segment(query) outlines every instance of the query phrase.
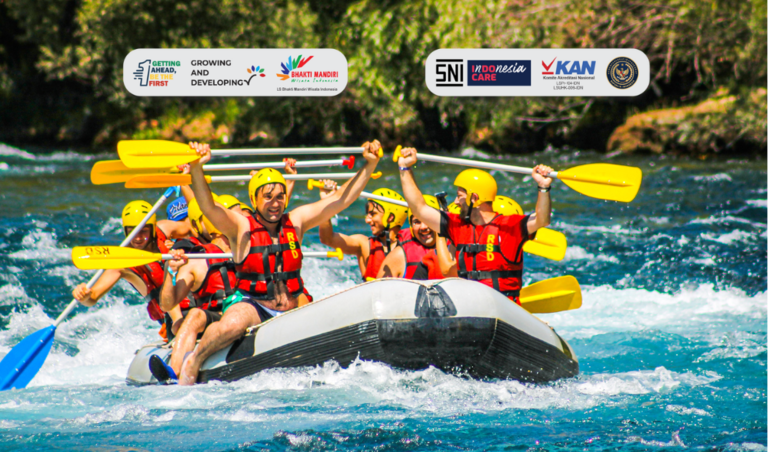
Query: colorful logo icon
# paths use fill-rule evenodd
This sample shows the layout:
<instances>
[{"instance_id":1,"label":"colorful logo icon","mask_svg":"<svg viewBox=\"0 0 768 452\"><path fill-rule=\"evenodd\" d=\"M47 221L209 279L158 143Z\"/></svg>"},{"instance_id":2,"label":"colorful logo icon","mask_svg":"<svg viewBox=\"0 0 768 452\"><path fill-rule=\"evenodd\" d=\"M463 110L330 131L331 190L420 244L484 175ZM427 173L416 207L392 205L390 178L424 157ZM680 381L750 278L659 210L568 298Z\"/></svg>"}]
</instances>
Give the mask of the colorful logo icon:
<instances>
[{"instance_id":1,"label":"colorful logo icon","mask_svg":"<svg viewBox=\"0 0 768 452\"><path fill-rule=\"evenodd\" d=\"M282 73L276 74L282 81L287 80L291 78L292 74L295 70L303 68L314 56L310 56L303 59L300 54L297 58L293 58L289 56L287 64L281 62ZM300 76L305 77L304 72L297 71Z\"/></svg>"},{"instance_id":2,"label":"colorful logo icon","mask_svg":"<svg viewBox=\"0 0 768 452\"><path fill-rule=\"evenodd\" d=\"M619 89L627 89L634 85L638 78L639 73L638 68L634 61L626 57L618 57L611 61L607 69L607 77L610 84Z\"/></svg>"},{"instance_id":3,"label":"colorful logo icon","mask_svg":"<svg viewBox=\"0 0 768 452\"><path fill-rule=\"evenodd\" d=\"M548 65L543 61L542 62L542 66L543 66L545 70L542 74L547 75L554 75L554 74L551 70L551 68L554 63L556 59L555 57Z\"/></svg>"},{"instance_id":4,"label":"colorful logo icon","mask_svg":"<svg viewBox=\"0 0 768 452\"><path fill-rule=\"evenodd\" d=\"M247 72L253 75L246 80L246 84L250 85L250 81L256 76L265 77L264 70L264 68L260 68L260 66L258 66L254 67L253 65L249 68L247 68Z\"/></svg>"}]
</instances>

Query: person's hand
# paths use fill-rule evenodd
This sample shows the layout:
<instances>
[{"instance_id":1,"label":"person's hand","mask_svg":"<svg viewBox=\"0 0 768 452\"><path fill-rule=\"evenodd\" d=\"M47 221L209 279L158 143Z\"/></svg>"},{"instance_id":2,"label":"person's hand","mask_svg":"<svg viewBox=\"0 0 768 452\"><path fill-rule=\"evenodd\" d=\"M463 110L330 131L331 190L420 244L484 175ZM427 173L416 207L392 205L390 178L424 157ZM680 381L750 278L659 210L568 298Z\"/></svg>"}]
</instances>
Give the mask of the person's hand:
<instances>
[{"instance_id":1,"label":"person's hand","mask_svg":"<svg viewBox=\"0 0 768 452\"><path fill-rule=\"evenodd\" d=\"M417 149L410 147L406 148L402 148L400 152L400 156L398 162L399 167L411 167L417 163Z\"/></svg>"},{"instance_id":2,"label":"person's hand","mask_svg":"<svg viewBox=\"0 0 768 452\"><path fill-rule=\"evenodd\" d=\"M548 174L554 171L551 167L541 164L533 167L532 174L533 179L537 182L538 186L544 188L548 187L552 184L553 180L552 178L548 177Z\"/></svg>"},{"instance_id":3,"label":"person's hand","mask_svg":"<svg viewBox=\"0 0 768 452\"><path fill-rule=\"evenodd\" d=\"M179 165L178 164L177 168L181 173L182 174L189 174L190 172L190 165L188 162L187 164Z\"/></svg>"},{"instance_id":4,"label":"person's hand","mask_svg":"<svg viewBox=\"0 0 768 452\"><path fill-rule=\"evenodd\" d=\"M169 250L174 246L175 242L169 239L168 239L164 242L164 246Z\"/></svg>"},{"instance_id":5,"label":"person's hand","mask_svg":"<svg viewBox=\"0 0 768 452\"><path fill-rule=\"evenodd\" d=\"M199 159L190 163L190 165L202 165L209 162L211 159L210 146L207 144L195 142L190 142L189 144L191 149L195 150L196 154L201 157Z\"/></svg>"},{"instance_id":6,"label":"person's hand","mask_svg":"<svg viewBox=\"0 0 768 452\"><path fill-rule=\"evenodd\" d=\"M187 263L189 259L186 255L183 249L177 249L175 250L171 250L170 253L172 255L172 259L169 262L169 270L176 272L181 267Z\"/></svg>"},{"instance_id":7,"label":"person's hand","mask_svg":"<svg viewBox=\"0 0 768 452\"><path fill-rule=\"evenodd\" d=\"M374 140L371 142L366 142L362 145L363 149L363 156L368 163L372 163L376 164L379 160L379 151L382 146L378 140Z\"/></svg>"},{"instance_id":8,"label":"person's hand","mask_svg":"<svg viewBox=\"0 0 768 452\"><path fill-rule=\"evenodd\" d=\"M85 283L81 283L75 287L72 293L73 298L81 302L89 298L91 293L91 289L87 287Z\"/></svg>"},{"instance_id":9,"label":"person's hand","mask_svg":"<svg viewBox=\"0 0 768 452\"><path fill-rule=\"evenodd\" d=\"M336 192L337 188L337 182L329 179L319 180L325 185L319 189L320 198L323 199L332 195Z\"/></svg>"},{"instance_id":10,"label":"person's hand","mask_svg":"<svg viewBox=\"0 0 768 452\"><path fill-rule=\"evenodd\" d=\"M288 174L297 174L297 171L295 167L296 161L296 159L290 158L284 158L283 160L285 164L285 173Z\"/></svg>"}]
</instances>

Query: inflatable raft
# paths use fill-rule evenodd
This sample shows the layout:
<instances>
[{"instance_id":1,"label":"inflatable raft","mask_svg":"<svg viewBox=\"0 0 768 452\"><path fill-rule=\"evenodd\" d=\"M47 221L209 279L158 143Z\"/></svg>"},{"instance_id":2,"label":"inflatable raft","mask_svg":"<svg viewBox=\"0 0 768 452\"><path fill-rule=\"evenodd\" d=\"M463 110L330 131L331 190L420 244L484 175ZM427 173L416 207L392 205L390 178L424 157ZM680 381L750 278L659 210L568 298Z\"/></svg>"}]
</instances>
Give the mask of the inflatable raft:
<instances>
[{"instance_id":1,"label":"inflatable raft","mask_svg":"<svg viewBox=\"0 0 768 452\"><path fill-rule=\"evenodd\" d=\"M474 281L452 278L438 281L413 281L401 279L382 279L359 285L279 316L250 329L245 336L207 359L199 374L199 383L215 380L231 381L246 377L267 368L314 366L333 359L345 367L357 358L382 362L398 368L417 370L433 366L444 371L477 378L508 378L528 382L545 382L577 375L579 371L578 361L571 347L549 326L493 289ZM157 384L148 367L149 356L158 355L166 361L170 361L171 345L152 344L139 349L128 370L127 383L133 385Z\"/></svg>"}]
</instances>

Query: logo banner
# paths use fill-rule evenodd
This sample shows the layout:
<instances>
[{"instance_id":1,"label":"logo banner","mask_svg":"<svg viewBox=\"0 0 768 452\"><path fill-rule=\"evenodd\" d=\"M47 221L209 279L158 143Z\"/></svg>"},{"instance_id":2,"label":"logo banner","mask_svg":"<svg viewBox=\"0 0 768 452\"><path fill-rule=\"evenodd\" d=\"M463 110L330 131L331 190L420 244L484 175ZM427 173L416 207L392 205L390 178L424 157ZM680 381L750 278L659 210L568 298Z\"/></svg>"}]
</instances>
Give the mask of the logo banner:
<instances>
[{"instance_id":1,"label":"logo banner","mask_svg":"<svg viewBox=\"0 0 768 452\"><path fill-rule=\"evenodd\" d=\"M347 59L336 49L137 49L127 54L123 64L123 79L126 89L135 96L152 97L278 97L336 96L345 89L348 79Z\"/></svg>"},{"instance_id":2,"label":"logo banner","mask_svg":"<svg viewBox=\"0 0 768 452\"><path fill-rule=\"evenodd\" d=\"M425 78L428 89L435 95L449 97L631 97L643 94L650 82L650 64L646 55L641 51L634 49L440 49L430 53L425 66Z\"/></svg>"}]
</instances>

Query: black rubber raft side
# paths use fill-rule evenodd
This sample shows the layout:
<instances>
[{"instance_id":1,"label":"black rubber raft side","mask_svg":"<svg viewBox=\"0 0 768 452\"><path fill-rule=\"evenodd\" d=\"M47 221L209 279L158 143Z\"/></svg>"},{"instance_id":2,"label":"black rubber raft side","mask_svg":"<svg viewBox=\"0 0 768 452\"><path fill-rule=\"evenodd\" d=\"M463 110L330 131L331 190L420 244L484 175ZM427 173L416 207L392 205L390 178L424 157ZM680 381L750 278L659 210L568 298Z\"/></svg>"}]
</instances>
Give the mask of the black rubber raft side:
<instances>
[{"instance_id":1,"label":"black rubber raft side","mask_svg":"<svg viewBox=\"0 0 768 452\"><path fill-rule=\"evenodd\" d=\"M508 378L529 382L545 382L578 375L579 367L564 342L560 339L565 352L496 318L456 317L456 309L450 297L438 286L420 288L414 308L415 319L383 320L370 320L301 340L254 356L254 342L260 330L235 342L228 353L225 366L199 372L199 383L212 380L231 381L251 375L267 368L313 366L333 359L345 368L357 358L383 362L398 368L418 370L433 366L442 370L475 378Z\"/></svg>"}]
</instances>

